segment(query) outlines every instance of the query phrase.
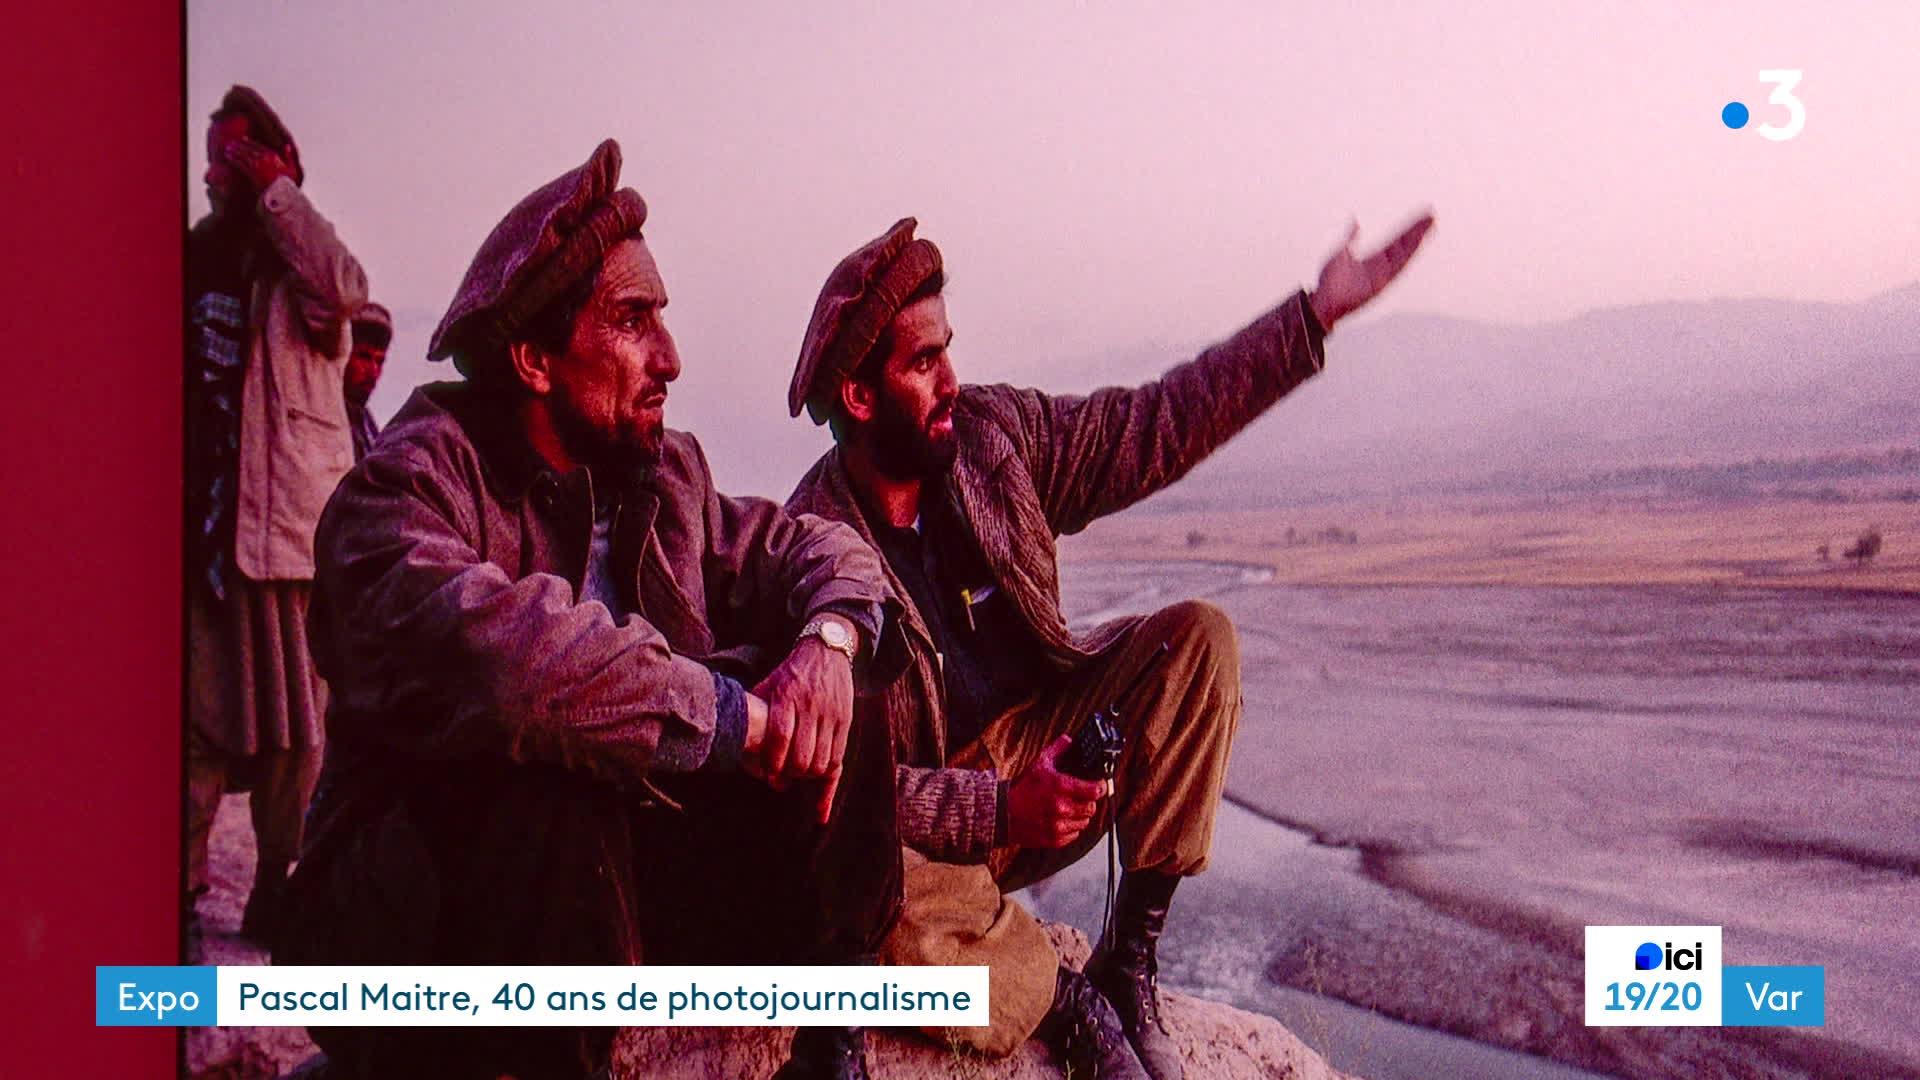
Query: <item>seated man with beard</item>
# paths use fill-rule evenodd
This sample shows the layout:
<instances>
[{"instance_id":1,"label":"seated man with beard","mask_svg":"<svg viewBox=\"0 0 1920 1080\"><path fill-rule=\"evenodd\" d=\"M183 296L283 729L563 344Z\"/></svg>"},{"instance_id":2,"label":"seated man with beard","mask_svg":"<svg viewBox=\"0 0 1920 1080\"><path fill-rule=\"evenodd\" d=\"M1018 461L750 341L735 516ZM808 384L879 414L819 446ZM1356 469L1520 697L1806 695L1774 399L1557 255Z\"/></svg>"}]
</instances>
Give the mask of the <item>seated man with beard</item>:
<instances>
[{"instance_id":1,"label":"seated man with beard","mask_svg":"<svg viewBox=\"0 0 1920 1080\"><path fill-rule=\"evenodd\" d=\"M664 321L666 284L641 232L647 208L635 190L618 187L620 149L609 139L587 161L521 200L484 240L430 345L430 358L451 357L466 380L419 388L337 490L319 523L312 631L317 663L333 689L327 758L277 963L534 965L869 962L898 908L900 872L887 729L851 716L857 675L900 650L879 561L850 528L717 492L696 439L663 426L664 406L682 363ZM543 1078L607 1075L611 1029L312 1028L335 1076ZM802 1028L782 1077L864 1077L864 1045L859 1031Z\"/></svg>"},{"instance_id":2,"label":"seated man with beard","mask_svg":"<svg viewBox=\"0 0 1920 1080\"><path fill-rule=\"evenodd\" d=\"M1241 700L1235 631L1218 607L1191 601L1073 635L1059 609L1055 540L1168 486L1323 366L1322 340L1337 321L1378 294L1407 264L1432 221L1425 216L1371 258L1358 259L1346 245L1325 264L1313 293L1299 292L1222 343L1143 387L1064 397L1002 385L962 385L954 374L941 253L906 218L838 264L818 299L789 392L789 409L830 425L836 442L797 486L787 509L850 523L883 554L890 586L902 601L911 667L883 696L898 754L898 818L907 859L905 910L883 953L889 963L979 963L992 967L992 1027L941 1033L1004 1054L1037 1030L1079 1075L1179 1077L1181 1060L1159 1017L1156 946L1178 881L1205 868ZM1033 918L1001 897L1066 867L1090 849L1115 824L1124 868L1109 934L1099 943L1084 975L1062 968ZM1112 789L1061 772L1057 761L1089 714L1117 701L1126 723L1126 745ZM1135 678L1165 643L1167 663L1149 680Z\"/></svg>"}]
</instances>

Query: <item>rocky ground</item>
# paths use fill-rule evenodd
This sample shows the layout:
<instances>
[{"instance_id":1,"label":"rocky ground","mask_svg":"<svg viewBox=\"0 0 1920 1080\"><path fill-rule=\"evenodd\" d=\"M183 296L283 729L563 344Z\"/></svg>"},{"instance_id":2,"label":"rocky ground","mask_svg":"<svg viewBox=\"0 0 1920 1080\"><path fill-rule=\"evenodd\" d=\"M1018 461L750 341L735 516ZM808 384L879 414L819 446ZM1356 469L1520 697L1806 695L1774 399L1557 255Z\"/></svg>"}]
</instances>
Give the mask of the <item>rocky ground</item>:
<instances>
[{"instance_id":1,"label":"rocky ground","mask_svg":"<svg viewBox=\"0 0 1920 1080\"><path fill-rule=\"evenodd\" d=\"M1274 1019L1175 993L1168 995L1168 1016L1174 1035L1185 1050L1188 1076L1198 1080L1340 1080L1344 1077ZM785 1056L792 1028L693 1029L683 1028L632 1028L623 1030L615 1045L615 1077L704 1078L769 1077ZM229 965L266 964L265 952L236 935L255 856L243 796L229 796L221 808L212 839L211 893L201 901L207 963ZM1037 1080L1062 1076L1061 1070L1044 1049L1032 1041L1007 1060L992 1060L938 1046L914 1033L873 1032L869 1061L876 1078L955 1077L971 1080ZM197 1080L249 1080L275 1077L316 1052L302 1029L204 1028L187 1031L187 1074ZM1089 945L1080 931L1057 925L1050 927L1063 954L1075 967L1084 962Z\"/></svg>"}]
</instances>

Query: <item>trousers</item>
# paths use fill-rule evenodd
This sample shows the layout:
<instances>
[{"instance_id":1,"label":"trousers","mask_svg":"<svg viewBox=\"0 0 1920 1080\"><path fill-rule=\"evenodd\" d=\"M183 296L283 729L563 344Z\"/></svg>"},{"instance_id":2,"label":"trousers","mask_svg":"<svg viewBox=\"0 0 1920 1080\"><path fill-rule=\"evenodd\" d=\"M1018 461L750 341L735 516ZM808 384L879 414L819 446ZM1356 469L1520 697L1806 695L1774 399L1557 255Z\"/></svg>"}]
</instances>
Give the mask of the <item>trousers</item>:
<instances>
[{"instance_id":1,"label":"trousers","mask_svg":"<svg viewBox=\"0 0 1920 1080\"><path fill-rule=\"evenodd\" d=\"M1068 845L1057 849L1001 847L982 865L945 864L906 852L903 912L882 949L884 963L986 965L991 971L990 1027L927 1030L942 1044L958 1043L995 1056L1009 1054L1037 1028L1051 1004L1059 959L1038 920L1005 894L1047 878L1095 849L1110 826L1116 830L1122 867L1190 877L1206 868L1232 744L1243 709L1237 638L1225 612L1203 601L1187 601L1156 611L1060 684L996 718L948 763L954 767L994 769L1004 780L1019 776L1061 735L1074 733L1094 710L1116 706L1126 745L1119 761L1113 796L1102 801L1093 824ZM1136 677L1164 641L1170 649L1159 671L1134 687Z\"/></svg>"},{"instance_id":2,"label":"trousers","mask_svg":"<svg viewBox=\"0 0 1920 1080\"><path fill-rule=\"evenodd\" d=\"M778 792L743 774L656 775L649 780L656 798L634 799L551 769L536 784L513 776L514 766L490 765L501 782L488 793L486 767L453 768L433 783L395 769L393 783L414 793L383 812L353 823L351 808L325 824L296 876L295 924L274 954L276 964L571 964L871 964L899 909L901 882L891 740L882 715L856 712L829 821L816 820L817 788L806 784ZM309 1031L339 1077L361 1080L431 1076L462 1080L576 1080L609 1068L614 1028L314 1028ZM617 882L615 908L586 906L600 882ZM499 831L481 831L488 813L496 813ZM615 823L590 836L579 823Z\"/></svg>"}]
</instances>

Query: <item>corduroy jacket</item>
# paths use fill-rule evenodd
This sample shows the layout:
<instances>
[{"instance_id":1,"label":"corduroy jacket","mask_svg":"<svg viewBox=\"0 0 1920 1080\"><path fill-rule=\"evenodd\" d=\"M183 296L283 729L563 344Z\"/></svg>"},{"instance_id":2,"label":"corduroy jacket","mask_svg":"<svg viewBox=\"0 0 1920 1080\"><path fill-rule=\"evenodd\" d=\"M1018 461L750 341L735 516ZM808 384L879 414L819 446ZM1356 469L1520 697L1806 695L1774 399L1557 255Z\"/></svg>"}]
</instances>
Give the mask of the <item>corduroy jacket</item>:
<instances>
[{"instance_id":1,"label":"corduroy jacket","mask_svg":"<svg viewBox=\"0 0 1920 1080\"><path fill-rule=\"evenodd\" d=\"M1055 396L1005 385L963 385L953 411L959 450L947 490L954 519L967 523L993 577L1040 644L1050 665L1066 674L1109 648L1136 619L1115 620L1076 638L1060 611L1056 541L1173 483L1324 364L1321 329L1300 292L1215 347L1140 388L1107 388L1086 396ZM999 776L944 766L958 747L948 746L941 664L926 623L891 566L886 569L888 584L903 607L910 665L880 698L896 740L899 827L903 842L934 859L953 862L984 862L995 841ZM814 514L850 524L878 549L837 448L829 451L805 474L786 504L789 512Z\"/></svg>"}]
</instances>

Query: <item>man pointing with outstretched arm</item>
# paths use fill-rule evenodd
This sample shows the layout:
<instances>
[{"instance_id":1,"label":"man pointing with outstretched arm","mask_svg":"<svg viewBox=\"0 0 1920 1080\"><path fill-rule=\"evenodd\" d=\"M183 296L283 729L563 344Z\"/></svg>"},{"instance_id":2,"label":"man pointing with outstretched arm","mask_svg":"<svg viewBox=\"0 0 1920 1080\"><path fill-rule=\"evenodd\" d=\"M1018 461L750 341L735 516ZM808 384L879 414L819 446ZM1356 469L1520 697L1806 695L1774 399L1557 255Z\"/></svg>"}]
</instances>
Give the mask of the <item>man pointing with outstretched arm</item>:
<instances>
[{"instance_id":1,"label":"man pointing with outstretched arm","mask_svg":"<svg viewBox=\"0 0 1920 1080\"><path fill-rule=\"evenodd\" d=\"M1235 631L1219 608L1193 600L1072 635L1059 609L1055 540L1167 487L1324 365L1323 339L1342 319L1380 293L1406 266L1434 221L1429 213L1366 258L1352 251L1357 224L1308 291L1299 291L1219 345L1141 387L1070 397L1003 385L961 385L954 369L941 254L908 217L839 262L819 295L789 392L789 409L831 426L836 443L799 482L787 509L849 523L882 554L890 587L901 601L911 665L882 697L895 745L898 821L906 858L905 909L883 949L887 963L990 964L993 1026L938 1033L1002 1055L1036 1032L1080 1075L1179 1077L1180 1057L1159 1016L1156 946L1178 881L1205 868L1241 699ZM1083 975L1062 967L1035 919L1002 896L1050 875L1088 851L1116 823L1124 867L1113 922ZM1117 700L1128 727L1113 794L1058 769L1057 759L1088 714ZM1170 646L1164 667L1134 688L1135 677L1163 642Z\"/></svg>"}]
</instances>

